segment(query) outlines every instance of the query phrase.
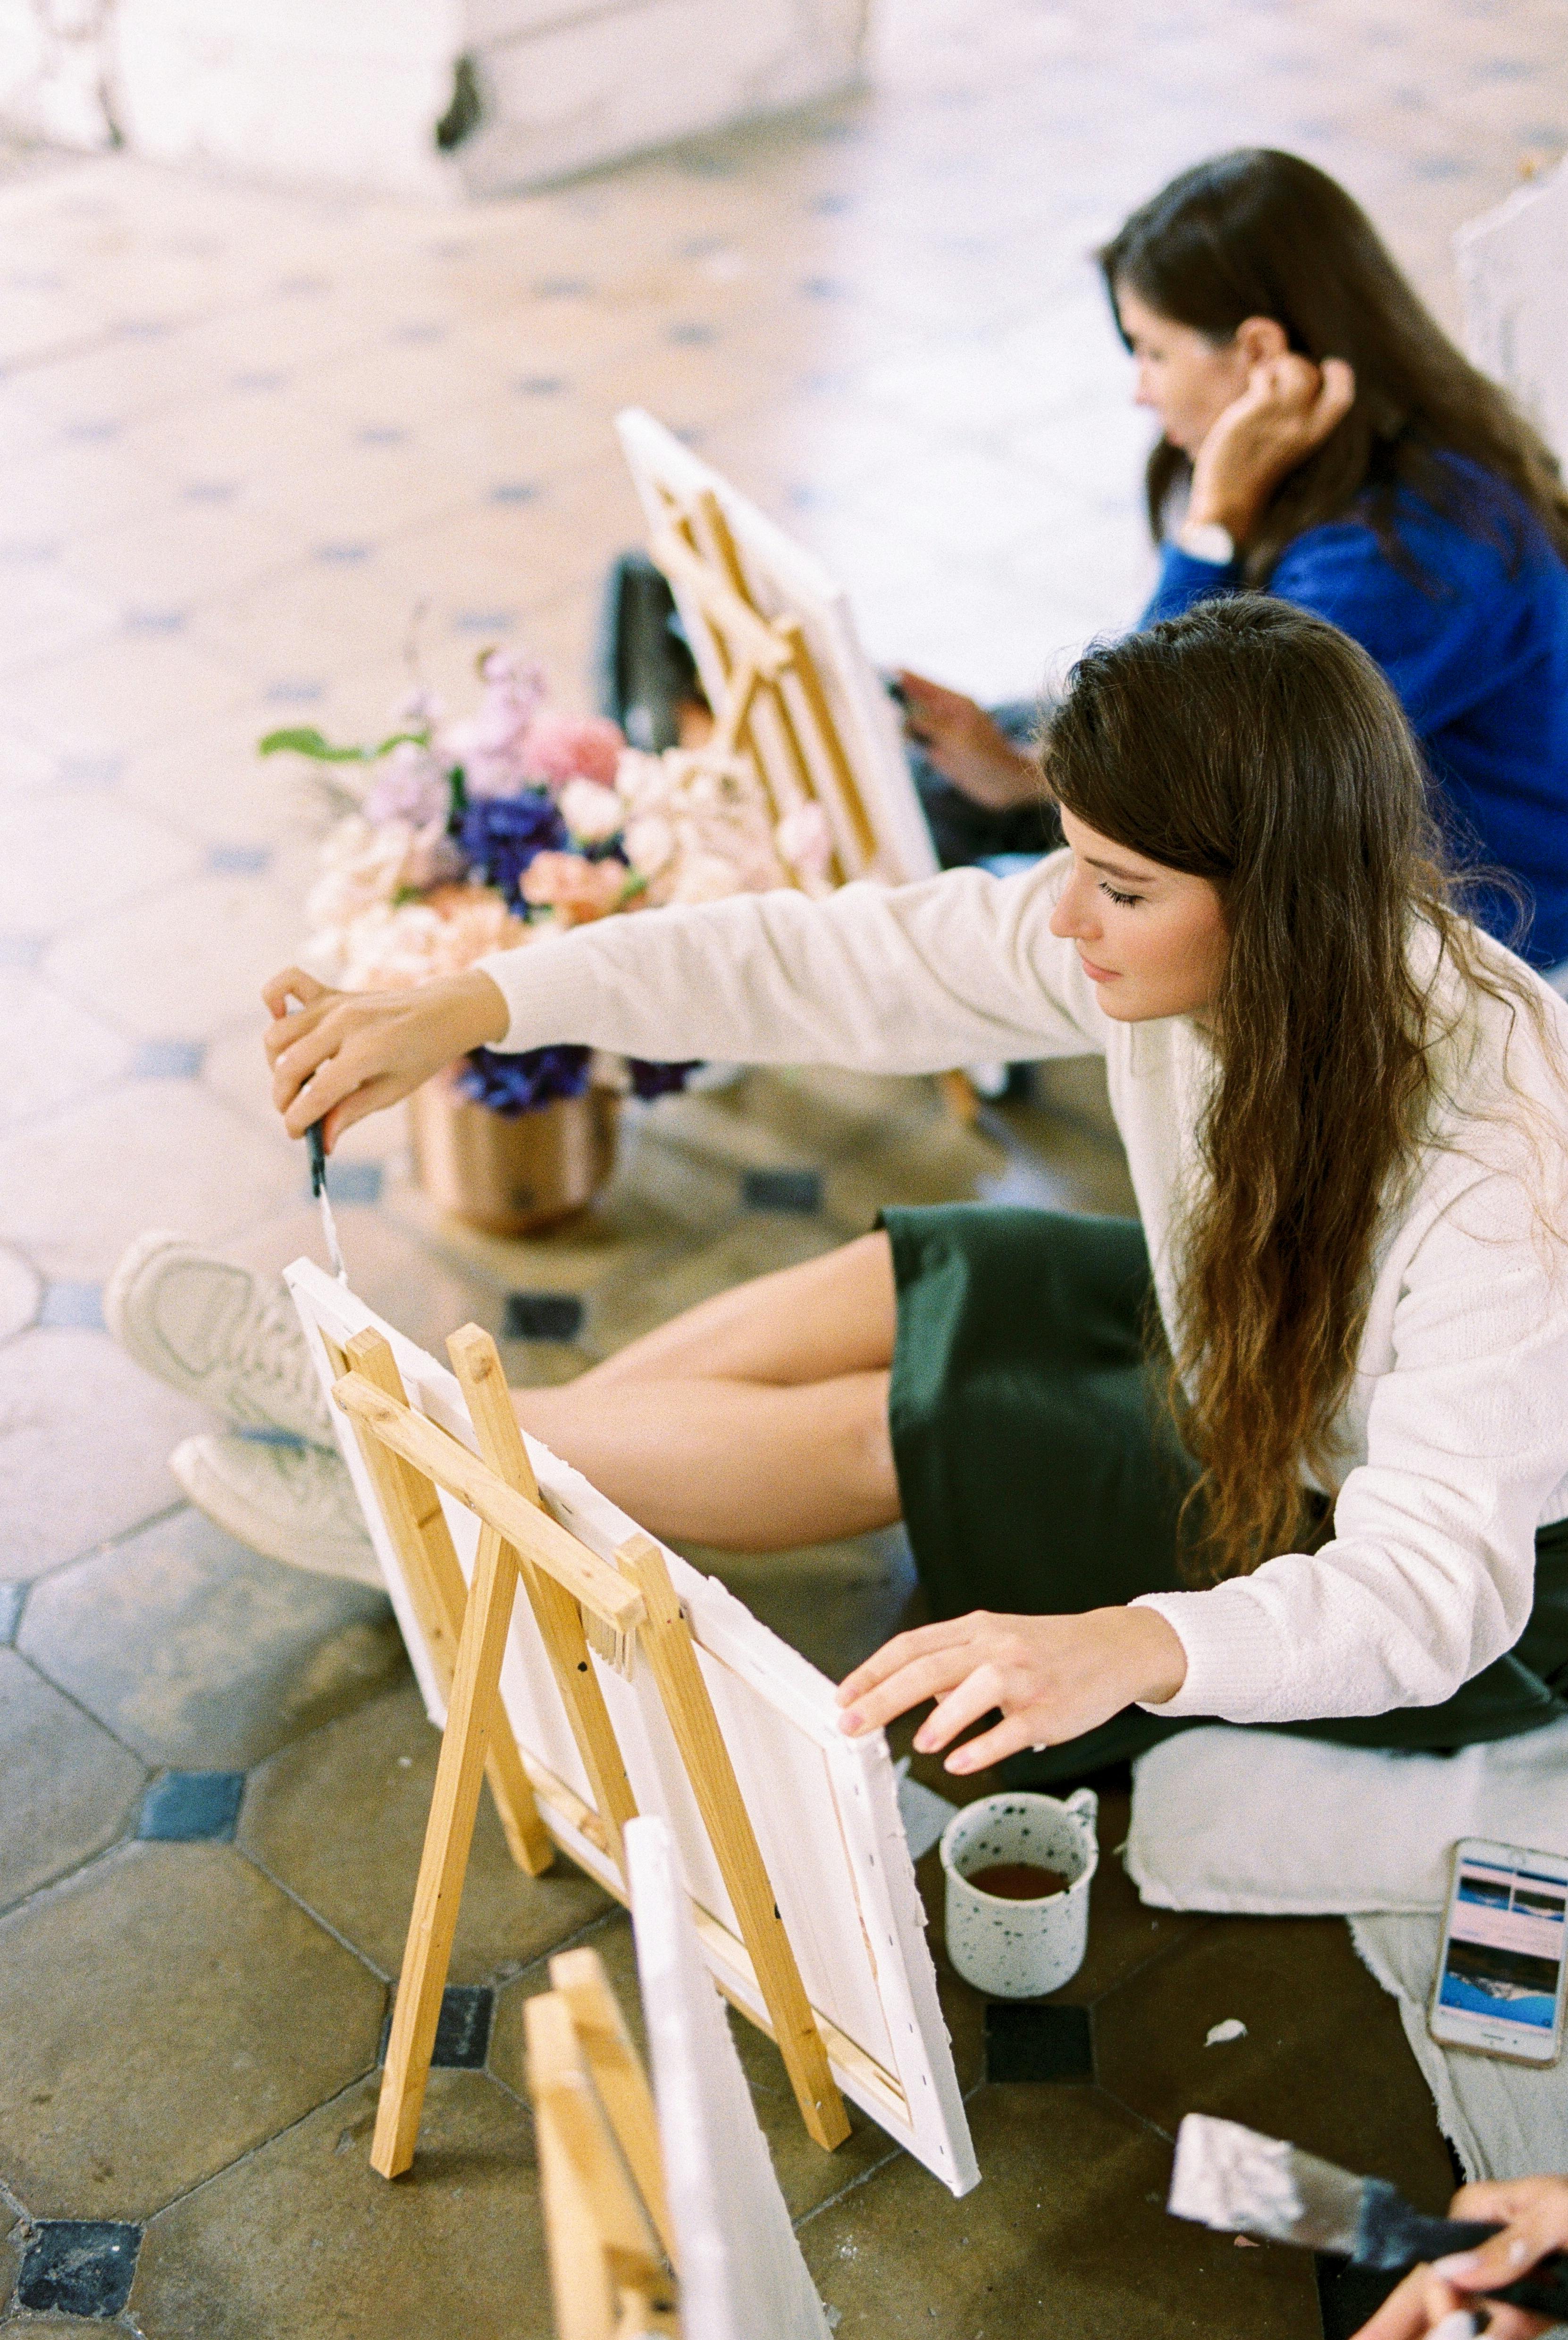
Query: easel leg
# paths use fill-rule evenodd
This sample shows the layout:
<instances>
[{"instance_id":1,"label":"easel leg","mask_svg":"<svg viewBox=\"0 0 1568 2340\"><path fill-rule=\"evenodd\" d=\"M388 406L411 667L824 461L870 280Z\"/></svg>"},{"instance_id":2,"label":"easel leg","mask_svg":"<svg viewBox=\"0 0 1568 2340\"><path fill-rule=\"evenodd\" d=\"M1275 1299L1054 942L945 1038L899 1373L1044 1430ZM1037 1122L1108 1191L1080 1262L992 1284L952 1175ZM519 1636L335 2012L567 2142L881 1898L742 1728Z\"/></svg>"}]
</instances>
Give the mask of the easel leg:
<instances>
[{"instance_id":1,"label":"easel leg","mask_svg":"<svg viewBox=\"0 0 1568 2340\"><path fill-rule=\"evenodd\" d=\"M498 1711L498 1680L518 1580L516 1557L493 1529L483 1529L458 1656L389 2046L370 2158L372 2166L390 2179L411 2165L469 1852L492 1719Z\"/></svg>"},{"instance_id":2,"label":"easel leg","mask_svg":"<svg viewBox=\"0 0 1568 2340\"><path fill-rule=\"evenodd\" d=\"M640 1533L620 1547L616 1557L643 1591L648 1615L639 1632L640 1647L651 1669L754 1971L807 2132L829 2151L849 2136L848 2118L785 1931L723 1735L662 1553L652 1539Z\"/></svg>"},{"instance_id":3,"label":"easel leg","mask_svg":"<svg viewBox=\"0 0 1568 2340\"><path fill-rule=\"evenodd\" d=\"M397 1546L406 1582L442 1693L449 1702L468 1594L436 1489L429 1480L356 1424L358 1443L375 1488L385 1523ZM545 1829L509 1729L496 1732L486 1765L492 1794L512 1859L530 1876L544 1875L553 1865L556 1849ZM392 1351L383 1336L368 1328L351 1340L339 1358L402 1404L408 1400Z\"/></svg>"}]
</instances>

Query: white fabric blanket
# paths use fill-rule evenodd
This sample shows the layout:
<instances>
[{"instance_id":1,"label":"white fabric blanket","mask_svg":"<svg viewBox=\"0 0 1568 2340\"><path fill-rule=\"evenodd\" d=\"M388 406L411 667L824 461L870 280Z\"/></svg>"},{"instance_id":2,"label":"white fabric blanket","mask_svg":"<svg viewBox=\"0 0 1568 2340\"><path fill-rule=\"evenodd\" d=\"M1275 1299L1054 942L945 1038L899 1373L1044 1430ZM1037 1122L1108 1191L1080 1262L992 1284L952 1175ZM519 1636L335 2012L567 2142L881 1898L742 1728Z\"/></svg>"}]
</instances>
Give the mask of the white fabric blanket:
<instances>
[{"instance_id":1,"label":"white fabric blanket","mask_svg":"<svg viewBox=\"0 0 1568 2340\"><path fill-rule=\"evenodd\" d=\"M1476 1834L1536 1849L1568 1854L1568 1720L1521 1737L1443 1757L1355 1750L1279 1733L1213 1727L1177 1734L1138 1760L1126 1865L1144 1901L1163 1908L1251 1914L1346 1914L1357 1950L1380 1984L1398 1999L1405 2034L1435 2099L1440 2120L1469 2176L1500 2177L1568 2168L1568 2061L1542 2071L1437 2048L1425 2029L1455 1841Z\"/></svg>"}]
</instances>

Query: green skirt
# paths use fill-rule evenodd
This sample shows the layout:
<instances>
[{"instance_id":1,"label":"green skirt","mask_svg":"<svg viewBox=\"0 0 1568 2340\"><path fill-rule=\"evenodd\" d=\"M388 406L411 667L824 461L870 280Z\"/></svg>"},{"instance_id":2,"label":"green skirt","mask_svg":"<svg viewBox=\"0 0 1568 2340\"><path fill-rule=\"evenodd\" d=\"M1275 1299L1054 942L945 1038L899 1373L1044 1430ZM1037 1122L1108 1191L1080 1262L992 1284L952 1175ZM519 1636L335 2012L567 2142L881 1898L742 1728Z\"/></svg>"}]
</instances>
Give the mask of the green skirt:
<instances>
[{"instance_id":1,"label":"green skirt","mask_svg":"<svg viewBox=\"0 0 1568 2340\"><path fill-rule=\"evenodd\" d=\"M986 1205L887 1210L899 1307L889 1414L903 1514L917 1569L936 1618L982 1608L1007 1613L1073 1613L1184 1586L1178 1563L1178 1517L1194 1468L1178 1442L1143 1341L1152 1296L1148 1251L1138 1224ZM1518 1734L1568 1712L1568 1520L1537 1532L1535 1606L1520 1641L1439 1706L1282 1726L1346 1744L1434 1752ZM1188 1724L1129 1708L1093 1732L1014 1762L1018 1784L1044 1783L1137 1753Z\"/></svg>"}]
</instances>

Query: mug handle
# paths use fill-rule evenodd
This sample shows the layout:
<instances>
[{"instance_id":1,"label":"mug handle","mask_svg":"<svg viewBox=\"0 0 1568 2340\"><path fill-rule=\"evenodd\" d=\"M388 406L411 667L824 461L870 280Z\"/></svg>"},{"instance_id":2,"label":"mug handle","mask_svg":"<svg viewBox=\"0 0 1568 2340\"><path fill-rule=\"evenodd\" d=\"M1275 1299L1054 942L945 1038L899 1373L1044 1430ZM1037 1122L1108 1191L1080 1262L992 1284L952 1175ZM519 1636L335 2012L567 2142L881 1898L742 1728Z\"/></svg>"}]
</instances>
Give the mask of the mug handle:
<instances>
[{"instance_id":1,"label":"mug handle","mask_svg":"<svg viewBox=\"0 0 1568 2340\"><path fill-rule=\"evenodd\" d=\"M1098 1813L1099 1802L1097 1792L1086 1787L1081 1787L1065 1800L1063 1809L1086 1820L1091 1834L1095 1834Z\"/></svg>"}]
</instances>

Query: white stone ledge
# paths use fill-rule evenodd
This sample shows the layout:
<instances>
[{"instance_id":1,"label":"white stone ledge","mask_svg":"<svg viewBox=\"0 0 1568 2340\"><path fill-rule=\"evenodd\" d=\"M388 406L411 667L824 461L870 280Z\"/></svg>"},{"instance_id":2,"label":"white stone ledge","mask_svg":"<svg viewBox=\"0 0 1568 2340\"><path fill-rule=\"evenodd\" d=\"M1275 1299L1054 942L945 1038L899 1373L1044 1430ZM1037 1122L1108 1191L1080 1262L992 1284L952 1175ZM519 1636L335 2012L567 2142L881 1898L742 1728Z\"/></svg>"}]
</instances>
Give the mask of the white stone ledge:
<instances>
[{"instance_id":1,"label":"white stone ledge","mask_svg":"<svg viewBox=\"0 0 1568 2340\"><path fill-rule=\"evenodd\" d=\"M264 7L238 7L233 0L0 0L0 123L89 151L122 139L132 151L166 164L212 167L295 185L330 183L445 196L504 193L605 164L650 147L818 98L852 85L860 75L869 0L267 0ZM439 152L435 130L452 103L458 58L468 58L481 108L476 127L451 153Z\"/></svg>"}]
</instances>

